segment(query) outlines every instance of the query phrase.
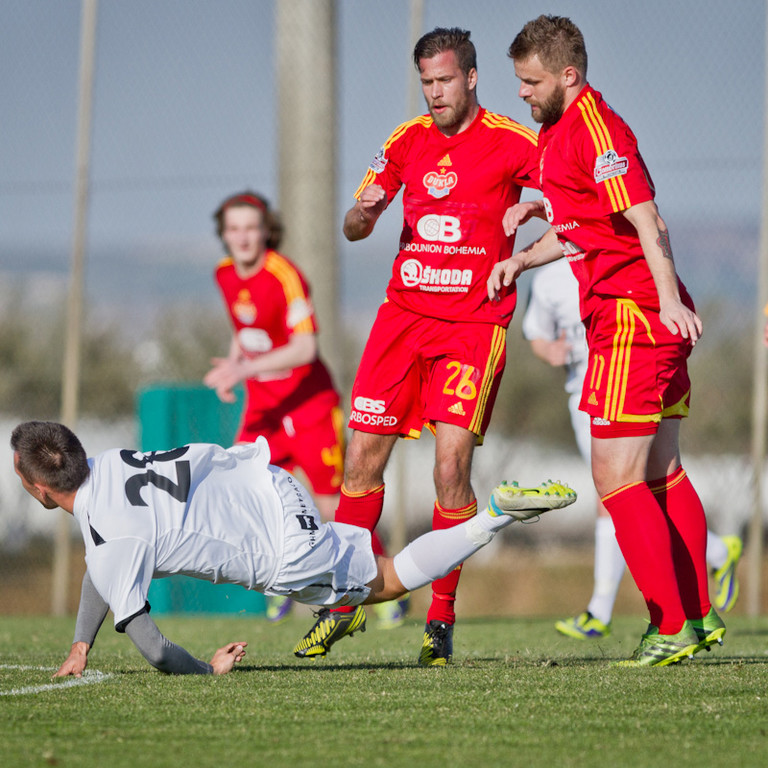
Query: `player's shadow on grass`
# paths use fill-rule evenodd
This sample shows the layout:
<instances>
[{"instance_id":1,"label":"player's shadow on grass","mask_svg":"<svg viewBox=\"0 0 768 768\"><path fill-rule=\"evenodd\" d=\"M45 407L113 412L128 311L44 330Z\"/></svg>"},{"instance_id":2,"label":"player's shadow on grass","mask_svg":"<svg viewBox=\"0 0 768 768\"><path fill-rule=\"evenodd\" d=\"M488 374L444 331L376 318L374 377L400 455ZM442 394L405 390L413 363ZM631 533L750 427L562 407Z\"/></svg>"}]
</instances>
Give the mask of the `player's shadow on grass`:
<instances>
[{"instance_id":1,"label":"player's shadow on grass","mask_svg":"<svg viewBox=\"0 0 768 768\"><path fill-rule=\"evenodd\" d=\"M253 664L246 665L238 664L232 672L303 672L320 673L344 671L367 671L371 672L391 670L412 669L421 669L417 662L380 662L331 663L323 662L315 663L311 662L307 664L267 664L263 665Z\"/></svg>"}]
</instances>

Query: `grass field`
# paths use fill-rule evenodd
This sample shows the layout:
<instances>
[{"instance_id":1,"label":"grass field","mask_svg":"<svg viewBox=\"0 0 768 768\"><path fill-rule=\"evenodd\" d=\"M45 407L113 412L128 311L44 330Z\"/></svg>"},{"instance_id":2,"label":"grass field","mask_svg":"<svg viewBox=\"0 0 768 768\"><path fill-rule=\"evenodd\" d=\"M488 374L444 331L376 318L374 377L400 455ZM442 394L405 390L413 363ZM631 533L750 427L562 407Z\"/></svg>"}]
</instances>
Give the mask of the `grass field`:
<instances>
[{"instance_id":1,"label":"grass field","mask_svg":"<svg viewBox=\"0 0 768 768\"><path fill-rule=\"evenodd\" d=\"M548 619L472 618L457 625L455 662L446 669L421 669L414 664L423 624L415 619L392 631L377 630L374 619L366 632L340 642L326 660L300 661L290 654L293 644L308 626L306 613L276 627L258 618L159 618L162 631L204 659L227 640L248 640L248 657L233 674L223 677L168 677L149 668L127 638L104 626L90 657L89 674L75 687L49 677L67 653L74 620L14 616L0 619L0 764L5 768L20 766L134 767L283 766L636 766L672 765L761 766L768 764L768 618L730 617L725 647L673 668L637 670L611 668L610 661L629 656L644 628L639 617L615 617L613 637L597 644L560 639Z\"/></svg>"}]
</instances>

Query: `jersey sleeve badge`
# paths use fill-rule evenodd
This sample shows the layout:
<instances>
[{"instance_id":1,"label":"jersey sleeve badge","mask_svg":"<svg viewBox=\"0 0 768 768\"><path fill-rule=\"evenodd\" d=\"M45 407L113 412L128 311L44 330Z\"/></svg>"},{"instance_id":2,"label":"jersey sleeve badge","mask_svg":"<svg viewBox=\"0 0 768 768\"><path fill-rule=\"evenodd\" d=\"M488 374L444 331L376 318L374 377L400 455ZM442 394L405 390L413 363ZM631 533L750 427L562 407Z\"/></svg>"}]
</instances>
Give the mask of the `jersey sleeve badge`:
<instances>
[{"instance_id":1,"label":"jersey sleeve badge","mask_svg":"<svg viewBox=\"0 0 768 768\"><path fill-rule=\"evenodd\" d=\"M295 298L290 304L288 308L287 323L288 327L293 329L302 322L312 316L313 312L313 308L310 302L303 298Z\"/></svg>"},{"instance_id":2,"label":"jersey sleeve badge","mask_svg":"<svg viewBox=\"0 0 768 768\"><path fill-rule=\"evenodd\" d=\"M376 154L369 167L374 173L379 174L383 172L388 162L386 155L386 151L384 147L381 147Z\"/></svg>"},{"instance_id":3,"label":"jersey sleeve badge","mask_svg":"<svg viewBox=\"0 0 768 768\"><path fill-rule=\"evenodd\" d=\"M625 175L628 170L629 163L627 157L620 157L614 149L610 149L596 158L594 170L594 178L596 183L602 182L615 177Z\"/></svg>"}]
</instances>

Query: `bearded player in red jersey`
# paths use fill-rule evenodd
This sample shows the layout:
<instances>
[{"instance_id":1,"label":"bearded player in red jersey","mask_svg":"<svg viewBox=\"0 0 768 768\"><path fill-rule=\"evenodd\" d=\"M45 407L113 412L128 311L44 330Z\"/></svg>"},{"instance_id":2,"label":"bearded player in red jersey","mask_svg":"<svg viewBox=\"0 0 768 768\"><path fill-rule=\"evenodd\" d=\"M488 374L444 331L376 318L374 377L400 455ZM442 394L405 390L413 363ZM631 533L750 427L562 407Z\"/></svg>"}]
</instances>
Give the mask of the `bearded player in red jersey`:
<instances>
[{"instance_id":1,"label":"bearded player in red jersey","mask_svg":"<svg viewBox=\"0 0 768 768\"><path fill-rule=\"evenodd\" d=\"M501 222L505 210L519 200L522 185L537 187L536 133L507 118L487 111L478 104L476 54L469 32L457 29L436 29L419 39L413 54L429 113L400 125L379 150L355 195L357 201L344 218L344 234L351 242L367 237L402 185L404 221L386 297L373 326L354 382L349 427L353 429L346 456L344 482L335 521L355 524L373 531L381 516L384 496L383 472L398 436L418 438L424 426L434 432L436 439L434 529L450 528L476 515L477 504L470 480L473 451L487 428L505 362L506 330L517 300L514 287L504 291L500 303L489 302L484 285L491 266L512 253L513 238L505 236ZM435 583L418 662L424 666L443 665L451 659L455 595L460 573L460 568ZM365 621L363 607L325 611L294 651L298 657L325 655L332 644Z\"/></svg>"},{"instance_id":2,"label":"bearded player in red jersey","mask_svg":"<svg viewBox=\"0 0 768 768\"><path fill-rule=\"evenodd\" d=\"M703 328L687 290L676 274L667 228L654 202L654 187L631 130L586 81L587 55L581 31L567 18L542 15L525 26L508 49L521 83L519 94L530 106L534 120L543 124L539 134L540 174L543 201L515 207L505 216L505 229L510 232L531 213L544 214L553 227L535 243L494 268L488 281L489 297L501 299L523 270L566 256L579 284L581 315L586 327L590 358L580 405L591 417L593 479L597 490L614 523L617 541L650 613L650 627L626 666L649 666L673 664L722 640L726 628L709 603L706 557L707 526L703 507L681 464L679 449L680 419L688 414L690 394L687 359Z\"/></svg>"},{"instance_id":3,"label":"bearded player in red jersey","mask_svg":"<svg viewBox=\"0 0 768 768\"><path fill-rule=\"evenodd\" d=\"M228 356L212 360L213 367L203 380L225 402L234 402L233 386L245 382L246 403L236 441L247 444L263 434L269 442L273 463L291 472L299 468L307 478L323 520L332 521L343 476L343 416L331 376L318 355L317 326L306 279L292 262L277 251L282 233L281 223L264 198L248 190L225 199L214 215L217 230L228 255L218 265L215 276L234 329ZM276 622L286 617L290 607L290 599L271 598L268 602L267 617Z\"/></svg>"}]
</instances>

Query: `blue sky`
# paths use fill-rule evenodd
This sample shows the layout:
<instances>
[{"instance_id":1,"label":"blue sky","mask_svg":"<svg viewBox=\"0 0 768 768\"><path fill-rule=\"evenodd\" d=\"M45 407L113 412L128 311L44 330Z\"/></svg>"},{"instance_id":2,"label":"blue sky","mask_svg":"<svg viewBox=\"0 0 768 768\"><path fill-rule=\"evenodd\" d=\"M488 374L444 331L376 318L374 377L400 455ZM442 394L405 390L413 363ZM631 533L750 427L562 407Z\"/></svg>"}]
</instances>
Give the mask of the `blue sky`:
<instances>
[{"instance_id":1,"label":"blue sky","mask_svg":"<svg viewBox=\"0 0 768 768\"><path fill-rule=\"evenodd\" d=\"M194 291L208 277L219 252L209 216L224 195L248 185L276 198L276 102L273 0L100 0L92 153L92 191L89 226L89 278L92 292L126 291L107 255L118 253L121 267L140 269L166 262L170 270L184 271L172 289L157 287L156 293ZM519 99L507 46L524 22L542 12L569 14L584 32L590 57L589 80L632 125L657 185L662 212L692 226L720 220L756 227L762 204L762 164L765 88L765 4L760 0L649 0L644 3L615 0L542 2L494 0L425 0L424 28L458 25L471 29L479 56L479 97L484 106L532 125L527 107ZM76 0L0 0L0 104L0 273L66 272L71 245L80 3ZM406 118L406 87L415 74L410 63L408 0L338 0L338 224L372 155L397 124ZM354 285L362 265L378 281L386 281L399 223L393 212L366 244L341 244L342 280ZM212 285L206 299L216 300Z\"/></svg>"}]
</instances>

